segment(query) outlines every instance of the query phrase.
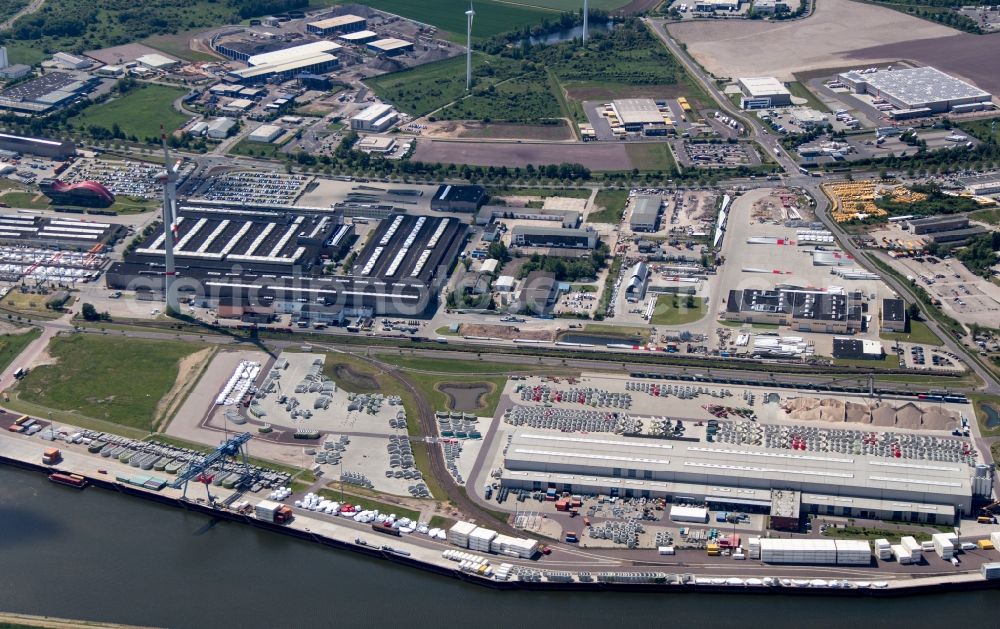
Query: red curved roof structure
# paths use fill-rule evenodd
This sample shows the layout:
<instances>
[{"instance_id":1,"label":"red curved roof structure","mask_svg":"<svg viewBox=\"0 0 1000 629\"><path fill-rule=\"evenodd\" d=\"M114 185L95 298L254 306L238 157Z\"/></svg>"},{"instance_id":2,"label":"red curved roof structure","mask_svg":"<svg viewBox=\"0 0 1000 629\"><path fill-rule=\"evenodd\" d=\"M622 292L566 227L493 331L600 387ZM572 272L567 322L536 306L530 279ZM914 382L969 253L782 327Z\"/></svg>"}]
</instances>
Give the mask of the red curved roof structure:
<instances>
[{"instance_id":1,"label":"red curved roof structure","mask_svg":"<svg viewBox=\"0 0 1000 629\"><path fill-rule=\"evenodd\" d=\"M95 197L110 205L115 202L115 195L100 183L95 181L85 181L72 184L68 184L59 180L52 180L49 184L49 189L53 192L59 194L64 194L77 195L81 194Z\"/></svg>"}]
</instances>

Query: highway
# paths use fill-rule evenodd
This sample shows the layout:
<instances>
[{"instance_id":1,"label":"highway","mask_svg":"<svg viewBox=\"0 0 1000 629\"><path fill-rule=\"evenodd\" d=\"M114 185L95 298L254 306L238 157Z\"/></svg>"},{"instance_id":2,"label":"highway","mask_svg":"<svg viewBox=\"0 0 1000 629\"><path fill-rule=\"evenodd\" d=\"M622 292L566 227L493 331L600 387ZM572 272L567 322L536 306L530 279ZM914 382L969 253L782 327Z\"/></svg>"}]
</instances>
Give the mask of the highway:
<instances>
[{"instance_id":1,"label":"highway","mask_svg":"<svg viewBox=\"0 0 1000 629\"><path fill-rule=\"evenodd\" d=\"M775 157L786 173L785 184L805 189L816 201L816 215L829 231L834 234L843 250L865 267L881 276L884 282L909 303L920 304L920 300L910 286L872 266L861 249L854 244L850 236L830 216L831 202L821 188L822 178L803 175L794 159L776 142L769 146L765 140L769 135L759 120L736 109L728 98L719 90L714 81L669 34L663 21L643 18L649 27L694 78L716 102L721 110L743 122L750 138L761 146L763 151ZM928 327L942 340L945 347L953 353L966 356L966 363L977 375L984 384L983 391L992 394L1000 394L1000 379L980 362L974 352L953 337L943 326L925 312L923 318Z\"/></svg>"}]
</instances>

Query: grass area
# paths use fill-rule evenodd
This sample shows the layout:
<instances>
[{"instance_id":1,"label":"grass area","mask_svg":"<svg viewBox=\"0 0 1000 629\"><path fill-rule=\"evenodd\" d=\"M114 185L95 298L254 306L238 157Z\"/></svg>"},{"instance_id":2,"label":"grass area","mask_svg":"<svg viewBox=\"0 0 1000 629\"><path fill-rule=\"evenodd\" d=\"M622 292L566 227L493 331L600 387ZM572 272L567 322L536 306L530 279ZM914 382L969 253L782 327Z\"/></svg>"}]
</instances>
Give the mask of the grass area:
<instances>
[{"instance_id":1,"label":"grass area","mask_svg":"<svg viewBox=\"0 0 1000 629\"><path fill-rule=\"evenodd\" d=\"M154 12L147 5L117 0L60 0L45 2L38 11L15 22L8 39L16 42L24 49L49 57L57 49L75 53L138 41L157 34L175 33L182 30L224 25L240 19L232 3L213 0L157 0ZM29 63L22 58L14 57L11 61Z\"/></svg>"},{"instance_id":2,"label":"grass area","mask_svg":"<svg viewBox=\"0 0 1000 629\"><path fill-rule=\"evenodd\" d=\"M41 330L33 327L30 331L18 334L8 334L0 335L0 371L6 370L10 366L14 359L22 353L27 346L41 335Z\"/></svg>"},{"instance_id":3,"label":"grass area","mask_svg":"<svg viewBox=\"0 0 1000 629\"><path fill-rule=\"evenodd\" d=\"M497 121L524 124L535 124L548 119L555 119L565 115L561 110L559 102L553 93L552 85L543 73L531 73L490 85L484 89L474 89L472 97L464 98L436 113L435 117L442 120L476 120L486 122Z\"/></svg>"},{"instance_id":4,"label":"grass area","mask_svg":"<svg viewBox=\"0 0 1000 629\"><path fill-rule=\"evenodd\" d=\"M176 112L172 106L173 101L186 94L189 90L159 85L148 85L129 92L121 97L89 107L69 121L77 127L85 128L96 125L110 131L116 123L126 136L134 136L142 140L159 137L161 124L169 131L176 129L188 120L187 116Z\"/></svg>"},{"instance_id":5,"label":"grass area","mask_svg":"<svg viewBox=\"0 0 1000 629\"><path fill-rule=\"evenodd\" d=\"M821 112L828 112L829 108L801 82L794 81L785 84L792 96L806 99L806 105Z\"/></svg>"},{"instance_id":6,"label":"grass area","mask_svg":"<svg viewBox=\"0 0 1000 629\"><path fill-rule=\"evenodd\" d=\"M17 387L20 398L27 402L54 409L76 412L89 417L135 428L148 428L153 424L159 402L177 380L179 360L203 348L199 344L80 335L53 338L47 351L57 363L34 368Z\"/></svg>"},{"instance_id":7,"label":"grass area","mask_svg":"<svg viewBox=\"0 0 1000 629\"><path fill-rule=\"evenodd\" d=\"M362 509L373 509L386 514L396 514L397 517L405 517L418 522L420 518L420 512L400 505L386 503L375 500L371 498L352 495L350 492L352 488L350 485L345 485L345 490L343 493L337 488L324 488L317 491L318 495L324 498L341 502L348 502Z\"/></svg>"},{"instance_id":8,"label":"grass area","mask_svg":"<svg viewBox=\"0 0 1000 629\"><path fill-rule=\"evenodd\" d=\"M280 152L281 145L272 143L251 142L248 138L244 138L235 144L229 151L229 155L236 155L260 158L276 159L280 157Z\"/></svg>"},{"instance_id":9,"label":"grass area","mask_svg":"<svg viewBox=\"0 0 1000 629\"><path fill-rule=\"evenodd\" d=\"M655 309L649 323L653 325L685 325L699 320L707 314L707 309L703 298L690 296L668 295L663 295L657 298Z\"/></svg>"},{"instance_id":10,"label":"grass area","mask_svg":"<svg viewBox=\"0 0 1000 629\"><path fill-rule=\"evenodd\" d=\"M656 171L666 173L674 173L678 169L670 148L666 142L644 142L642 143L630 143L626 145L626 151L633 166L641 171Z\"/></svg>"},{"instance_id":11,"label":"grass area","mask_svg":"<svg viewBox=\"0 0 1000 629\"><path fill-rule=\"evenodd\" d=\"M727 327L740 328L749 325L752 329L765 330L777 330L780 326L777 324L755 323L751 324L727 320L718 320L718 323Z\"/></svg>"},{"instance_id":12,"label":"grass area","mask_svg":"<svg viewBox=\"0 0 1000 629\"><path fill-rule=\"evenodd\" d=\"M435 330L435 334L439 336L453 336L458 334L457 332L453 332L450 330L450 326L446 325L440 327Z\"/></svg>"},{"instance_id":13,"label":"grass area","mask_svg":"<svg viewBox=\"0 0 1000 629\"><path fill-rule=\"evenodd\" d=\"M197 31L179 33L175 35L155 35L147 38L141 42L170 56L191 62L212 61L219 61L218 57L198 51L192 50L188 44L189 39L196 35Z\"/></svg>"},{"instance_id":14,"label":"grass area","mask_svg":"<svg viewBox=\"0 0 1000 629\"><path fill-rule=\"evenodd\" d=\"M629 193L629 190L600 190L597 194L594 201L594 206L601 209L595 211L591 211L587 218L587 222L592 223L603 223L616 224L620 222L623 216Z\"/></svg>"},{"instance_id":15,"label":"grass area","mask_svg":"<svg viewBox=\"0 0 1000 629\"><path fill-rule=\"evenodd\" d=\"M449 529L457 522L453 519L438 515L433 515L428 524L430 528L442 528Z\"/></svg>"},{"instance_id":16,"label":"grass area","mask_svg":"<svg viewBox=\"0 0 1000 629\"><path fill-rule=\"evenodd\" d=\"M958 123L958 127L979 139L983 141L989 141L992 132L992 138L994 142L1000 143L1000 125L999 123L994 131L992 125L994 118L983 119L968 121Z\"/></svg>"},{"instance_id":17,"label":"grass area","mask_svg":"<svg viewBox=\"0 0 1000 629\"><path fill-rule=\"evenodd\" d=\"M601 335L605 336L620 337L624 339L631 339L638 338L644 342L648 341L650 334L650 329L646 327L634 326L622 326L609 324L595 323L585 323L581 331L585 334ZM577 331L571 331L572 334Z\"/></svg>"},{"instance_id":18,"label":"grass area","mask_svg":"<svg viewBox=\"0 0 1000 629\"><path fill-rule=\"evenodd\" d=\"M971 220L983 222L992 225L1000 225L1000 209L996 208L992 208L988 209L985 209L970 213L969 217Z\"/></svg>"},{"instance_id":19,"label":"grass area","mask_svg":"<svg viewBox=\"0 0 1000 629\"><path fill-rule=\"evenodd\" d=\"M493 197L531 196L544 198L555 197L560 197L582 199L588 199L591 195L592 191L588 188L574 188L560 189L538 188L510 188L489 188L488 193Z\"/></svg>"},{"instance_id":20,"label":"grass area","mask_svg":"<svg viewBox=\"0 0 1000 629\"><path fill-rule=\"evenodd\" d=\"M35 47L32 42L26 41L8 40L3 44L7 48L9 63L14 64L19 63L29 65L37 65L47 58L51 58L51 54L47 54L42 48Z\"/></svg>"},{"instance_id":21,"label":"grass area","mask_svg":"<svg viewBox=\"0 0 1000 629\"><path fill-rule=\"evenodd\" d=\"M391 102L403 111L418 116L423 116L466 96L465 65L465 56L460 56L373 78L367 80L367 85L381 98ZM489 88L500 81L513 77L519 72L513 60L478 53L473 55L473 66L474 94L462 101L465 109L476 110L479 106L488 107L490 98Z\"/></svg>"},{"instance_id":22,"label":"grass area","mask_svg":"<svg viewBox=\"0 0 1000 629\"><path fill-rule=\"evenodd\" d=\"M511 3L494 0L478 0L475 4L475 18L474 39L485 39L504 32L520 29L525 26L539 23L545 18L555 18L558 14L551 9L534 8L529 5L557 1L555 0L531 0L527 3ZM376 9L389 12L440 28L464 39L466 28L466 18L464 14L469 5L465 0L436 0L432 3L425 0L365 0L364 4Z\"/></svg>"},{"instance_id":23,"label":"grass area","mask_svg":"<svg viewBox=\"0 0 1000 629\"><path fill-rule=\"evenodd\" d=\"M132 214L148 212L157 209L161 207L161 201L156 199L145 199L137 197L116 196L116 202L107 209L120 214Z\"/></svg>"},{"instance_id":24,"label":"grass area","mask_svg":"<svg viewBox=\"0 0 1000 629\"><path fill-rule=\"evenodd\" d=\"M856 526L849 526L841 528L828 528L823 536L838 539L858 539L865 540L886 539L891 543L899 543L900 538L904 536L912 536L919 542L930 541L932 533L922 529L903 526L894 529L882 528L871 528ZM952 532L951 526L940 530L947 532ZM926 525L936 528L932 525Z\"/></svg>"},{"instance_id":25,"label":"grass area","mask_svg":"<svg viewBox=\"0 0 1000 629\"><path fill-rule=\"evenodd\" d=\"M878 360L870 359L857 359L835 358L831 359L834 365L841 366L848 366L866 369L882 369L899 368L899 360L897 354L884 354L882 358Z\"/></svg>"},{"instance_id":26,"label":"grass area","mask_svg":"<svg viewBox=\"0 0 1000 629\"><path fill-rule=\"evenodd\" d=\"M53 296L34 293L22 293L17 288L8 292L0 302L0 310L17 313L31 317L42 319L53 319L63 316L61 312L46 308L46 302ZM75 298L71 297L66 303L66 307L71 306Z\"/></svg>"},{"instance_id":27,"label":"grass area","mask_svg":"<svg viewBox=\"0 0 1000 629\"><path fill-rule=\"evenodd\" d=\"M38 192L10 191L0 196L0 200L12 207L16 208L33 209L49 209L51 206L50 200L45 196Z\"/></svg>"},{"instance_id":28,"label":"grass area","mask_svg":"<svg viewBox=\"0 0 1000 629\"><path fill-rule=\"evenodd\" d=\"M996 415L1000 416L1000 396L978 393L967 393L967 397L973 405L982 436L987 437L991 437L1000 436L1000 424L992 427L988 426L987 422L988 418L984 407L988 406L994 411ZM998 456L994 455L994 461L998 460Z\"/></svg>"},{"instance_id":29,"label":"grass area","mask_svg":"<svg viewBox=\"0 0 1000 629\"><path fill-rule=\"evenodd\" d=\"M880 332L880 339L885 340L939 346L943 343L934 332L929 328L925 322L909 320L910 332L899 333L897 332Z\"/></svg>"},{"instance_id":30,"label":"grass area","mask_svg":"<svg viewBox=\"0 0 1000 629\"><path fill-rule=\"evenodd\" d=\"M326 130L332 133L336 132L344 128L345 124L341 122L335 122L328 123Z\"/></svg>"}]
</instances>

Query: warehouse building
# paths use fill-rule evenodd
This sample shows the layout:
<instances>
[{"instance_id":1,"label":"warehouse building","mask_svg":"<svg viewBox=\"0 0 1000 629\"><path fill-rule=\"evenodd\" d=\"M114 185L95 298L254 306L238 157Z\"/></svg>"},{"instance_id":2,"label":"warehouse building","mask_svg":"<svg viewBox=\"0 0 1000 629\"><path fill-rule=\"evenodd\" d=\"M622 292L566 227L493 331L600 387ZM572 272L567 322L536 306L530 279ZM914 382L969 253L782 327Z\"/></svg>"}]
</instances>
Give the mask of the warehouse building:
<instances>
[{"instance_id":1,"label":"warehouse building","mask_svg":"<svg viewBox=\"0 0 1000 629\"><path fill-rule=\"evenodd\" d=\"M381 37L376 32L369 30L360 30L360 31L343 34L338 37L339 40L346 44L353 45L363 45L375 41Z\"/></svg>"},{"instance_id":2,"label":"warehouse building","mask_svg":"<svg viewBox=\"0 0 1000 629\"><path fill-rule=\"evenodd\" d=\"M884 100L897 108L889 112L892 116L901 118L950 112L960 113L992 108L992 95L966 82L946 74L932 67L919 67L893 70L853 71L840 74L838 79L856 93L870 95Z\"/></svg>"},{"instance_id":3,"label":"warehouse building","mask_svg":"<svg viewBox=\"0 0 1000 629\"><path fill-rule=\"evenodd\" d=\"M857 360L881 360L884 355L882 344L877 341L865 339L860 339L840 337L833 338L833 357L837 358Z\"/></svg>"},{"instance_id":4,"label":"warehouse building","mask_svg":"<svg viewBox=\"0 0 1000 629\"><path fill-rule=\"evenodd\" d=\"M783 83L772 77L738 78L738 86L741 92L741 107L745 109L764 109L774 107L790 106L792 102L790 93Z\"/></svg>"},{"instance_id":5,"label":"warehouse building","mask_svg":"<svg viewBox=\"0 0 1000 629\"><path fill-rule=\"evenodd\" d=\"M741 0L696 0L693 7L695 12L704 13L713 13L717 11L730 12L740 11Z\"/></svg>"},{"instance_id":6,"label":"warehouse building","mask_svg":"<svg viewBox=\"0 0 1000 629\"><path fill-rule=\"evenodd\" d=\"M440 186L431 201L431 209L435 211L476 213L487 200L486 189L479 185L456 185L446 184Z\"/></svg>"},{"instance_id":7,"label":"warehouse building","mask_svg":"<svg viewBox=\"0 0 1000 629\"><path fill-rule=\"evenodd\" d=\"M522 282L514 298L515 312L536 315L548 314L557 301L559 294L559 284L554 273L536 270L529 273Z\"/></svg>"},{"instance_id":8,"label":"warehouse building","mask_svg":"<svg viewBox=\"0 0 1000 629\"><path fill-rule=\"evenodd\" d=\"M236 125L236 121L230 118L222 117L213 120L209 123L205 133L209 138L219 140L227 138Z\"/></svg>"},{"instance_id":9,"label":"warehouse building","mask_svg":"<svg viewBox=\"0 0 1000 629\"><path fill-rule=\"evenodd\" d=\"M110 245L115 243L126 235L126 228L120 225L55 216L49 217L34 215L10 214L0 216L0 244L8 246L79 251L90 251L99 245ZM25 259L22 266L28 267L32 261ZM10 264L13 260L5 259L4 264Z\"/></svg>"},{"instance_id":10,"label":"warehouse building","mask_svg":"<svg viewBox=\"0 0 1000 629\"><path fill-rule=\"evenodd\" d=\"M397 216L379 225L349 275L323 275L321 263L342 253L352 234L352 226L338 224L339 216L331 212L289 212L257 211L238 208L183 208L179 212L175 248L179 292L197 304L215 308L221 303L240 307L257 306L272 307L275 313L298 315L307 304L313 317L326 319L381 314L420 316L436 306L436 295L465 240L466 226L451 218ZM106 275L108 288L156 295L163 292L165 234L162 228L154 232L122 262L112 265Z\"/></svg>"},{"instance_id":11,"label":"warehouse building","mask_svg":"<svg viewBox=\"0 0 1000 629\"><path fill-rule=\"evenodd\" d=\"M396 38L384 38L367 43L369 49L375 53L387 56L395 56L414 50L414 43L412 42Z\"/></svg>"},{"instance_id":12,"label":"warehouse building","mask_svg":"<svg viewBox=\"0 0 1000 629\"><path fill-rule=\"evenodd\" d=\"M398 113L389 105L380 103L376 103L368 107L350 119L352 129L360 131L382 132L389 128L398 121Z\"/></svg>"},{"instance_id":13,"label":"warehouse building","mask_svg":"<svg viewBox=\"0 0 1000 629\"><path fill-rule=\"evenodd\" d=\"M52 58L52 62L57 65L66 69L75 70L82 70L90 67L93 63L91 60L64 52L56 52Z\"/></svg>"},{"instance_id":14,"label":"warehouse building","mask_svg":"<svg viewBox=\"0 0 1000 629\"><path fill-rule=\"evenodd\" d=\"M888 299L883 299L882 304L880 326L880 331L897 332L905 332L907 321L905 302L901 299Z\"/></svg>"},{"instance_id":15,"label":"warehouse building","mask_svg":"<svg viewBox=\"0 0 1000 629\"><path fill-rule=\"evenodd\" d=\"M969 218L962 216L943 216L941 217L933 217L914 219L908 220L909 224L915 235L921 235L967 228L969 225Z\"/></svg>"},{"instance_id":16,"label":"warehouse building","mask_svg":"<svg viewBox=\"0 0 1000 629\"><path fill-rule=\"evenodd\" d=\"M788 450L742 444L738 446L697 442L675 442L615 435L589 436L538 433L522 429L514 434L507 447L500 481L508 488L542 492L549 488L579 494L600 494L626 498L664 498L689 504L701 502L714 509L732 508L791 517L796 513L950 524L960 515L972 512L972 480L975 470L963 463L943 464L918 461L901 463L894 459L823 453L792 453ZM797 510L788 501L799 502Z\"/></svg>"},{"instance_id":17,"label":"warehouse building","mask_svg":"<svg viewBox=\"0 0 1000 629\"><path fill-rule=\"evenodd\" d=\"M662 204L662 200L660 196L654 195L637 195L633 200L632 212L630 216L629 223L630 229L634 232L656 232L658 228L660 212Z\"/></svg>"},{"instance_id":18,"label":"warehouse building","mask_svg":"<svg viewBox=\"0 0 1000 629\"><path fill-rule=\"evenodd\" d=\"M57 160L64 160L76 155L76 148L74 143L70 141L61 141L0 133L0 150L23 154L35 155Z\"/></svg>"},{"instance_id":19,"label":"warehouse building","mask_svg":"<svg viewBox=\"0 0 1000 629\"><path fill-rule=\"evenodd\" d=\"M66 106L97 88L103 81L98 77L92 77L84 73L55 71L7 88L0 92L0 110L7 110L22 114L35 115L46 114Z\"/></svg>"},{"instance_id":20,"label":"warehouse building","mask_svg":"<svg viewBox=\"0 0 1000 629\"><path fill-rule=\"evenodd\" d=\"M973 238L989 232L986 228L975 226L956 230L940 232L935 232L930 235L931 242L937 245L943 245L950 248L965 245Z\"/></svg>"},{"instance_id":21,"label":"warehouse building","mask_svg":"<svg viewBox=\"0 0 1000 629\"><path fill-rule=\"evenodd\" d=\"M598 236L597 232L587 229L570 229L521 225L516 225L511 231L511 237L510 242L512 247L530 247L592 249L596 248Z\"/></svg>"},{"instance_id":22,"label":"warehouse building","mask_svg":"<svg viewBox=\"0 0 1000 629\"><path fill-rule=\"evenodd\" d=\"M488 225L499 219L542 221L551 225L557 223L564 228L577 228L581 222L581 216L579 212L571 210L537 209L513 206L505 206L485 205L476 213L475 225Z\"/></svg>"},{"instance_id":23,"label":"warehouse building","mask_svg":"<svg viewBox=\"0 0 1000 629\"><path fill-rule=\"evenodd\" d=\"M180 61L157 53L150 53L150 54L139 56L136 60L139 64L152 70L165 71L182 65Z\"/></svg>"},{"instance_id":24,"label":"warehouse building","mask_svg":"<svg viewBox=\"0 0 1000 629\"><path fill-rule=\"evenodd\" d=\"M862 304L863 298L860 294L852 295L791 287L783 287L772 290L748 289L729 291L725 315L726 320L744 323L760 323L787 326L801 332L820 332L834 334L853 334L862 330Z\"/></svg>"},{"instance_id":25,"label":"warehouse building","mask_svg":"<svg viewBox=\"0 0 1000 629\"><path fill-rule=\"evenodd\" d=\"M278 139L284 132L284 129L280 126L268 124L265 124L258 127L252 132L249 135L247 139L252 142L267 143L271 143Z\"/></svg>"},{"instance_id":26,"label":"warehouse building","mask_svg":"<svg viewBox=\"0 0 1000 629\"><path fill-rule=\"evenodd\" d=\"M324 37L334 34L354 33L355 32L364 31L367 27L367 19L356 15L348 14L322 20L308 23L306 27L307 32Z\"/></svg>"},{"instance_id":27,"label":"warehouse building","mask_svg":"<svg viewBox=\"0 0 1000 629\"><path fill-rule=\"evenodd\" d=\"M612 110L627 132L642 132L648 127L658 125L663 126L669 122L669 110L658 104L654 100L645 98L636 98L632 99L616 99L611 104Z\"/></svg>"},{"instance_id":28,"label":"warehouse building","mask_svg":"<svg viewBox=\"0 0 1000 629\"><path fill-rule=\"evenodd\" d=\"M247 56L245 60L249 67L229 72L227 76L231 80L243 83L263 82L273 78L284 80L290 79L303 73L323 73L335 69L339 64L338 58L331 53L341 48L340 44L323 40L308 43Z\"/></svg>"}]
</instances>

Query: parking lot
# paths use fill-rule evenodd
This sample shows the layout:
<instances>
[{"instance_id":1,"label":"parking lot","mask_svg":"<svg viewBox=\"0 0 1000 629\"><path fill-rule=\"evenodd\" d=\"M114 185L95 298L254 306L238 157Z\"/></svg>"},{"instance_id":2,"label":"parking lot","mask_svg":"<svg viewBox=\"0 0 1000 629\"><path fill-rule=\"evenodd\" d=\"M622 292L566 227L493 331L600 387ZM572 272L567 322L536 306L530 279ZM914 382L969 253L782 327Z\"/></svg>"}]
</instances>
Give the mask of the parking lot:
<instances>
[{"instance_id":1,"label":"parking lot","mask_svg":"<svg viewBox=\"0 0 1000 629\"><path fill-rule=\"evenodd\" d=\"M70 183L80 182L89 180L98 181L116 195L149 199L162 197L162 186L156 180L163 171L162 166L145 162L121 161L110 161L85 158L75 161L59 178ZM194 167L190 165L181 170L181 182Z\"/></svg>"},{"instance_id":2,"label":"parking lot","mask_svg":"<svg viewBox=\"0 0 1000 629\"><path fill-rule=\"evenodd\" d=\"M192 196L202 200L220 201L238 204L257 204L292 205L305 190L307 186L314 178L310 176L261 171L228 173L211 179L206 183Z\"/></svg>"},{"instance_id":3,"label":"parking lot","mask_svg":"<svg viewBox=\"0 0 1000 629\"><path fill-rule=\"evenodd\" d=\"M989 327L996 327L1000 311L1000 288L987 280L972 273L959 261L953 258L942 259L932 256L915 256L913 257L890 259L890 263L906 276L911 277L934 297L940 300L942 309L948 314L965 323L975 323Z\"/></svg>"}]
</instances>

